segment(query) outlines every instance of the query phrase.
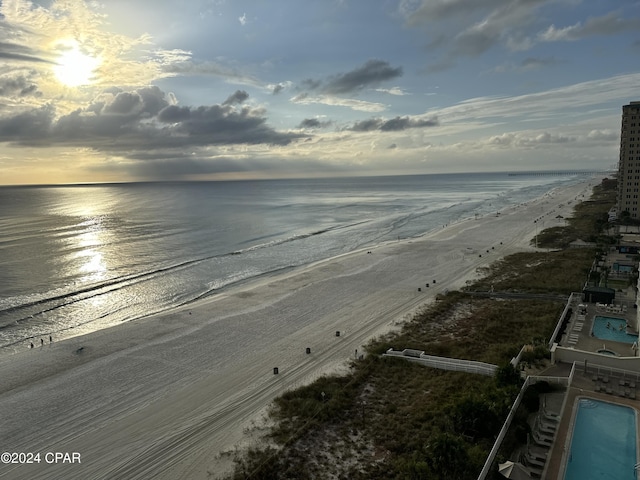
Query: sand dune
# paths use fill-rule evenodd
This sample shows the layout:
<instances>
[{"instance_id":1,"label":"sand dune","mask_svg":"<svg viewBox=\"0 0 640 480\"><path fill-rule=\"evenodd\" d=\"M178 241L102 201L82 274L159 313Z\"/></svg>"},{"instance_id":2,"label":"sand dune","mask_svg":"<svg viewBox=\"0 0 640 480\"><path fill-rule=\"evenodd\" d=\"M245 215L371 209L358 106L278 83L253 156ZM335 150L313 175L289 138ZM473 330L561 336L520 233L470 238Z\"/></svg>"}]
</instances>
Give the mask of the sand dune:
<instances>
[{"instance_id":1,"label":"sand dune","mask_svg":"<svg viewBox=\"0 0 640 480\"><path fill-rule=\"evenodd\" d=\"M575 197L592 193L587 181L552 193L534 201L482 218L465 220L418 239L392 242L247 284L185 308L91 334L0 357L0 444L5 452L41 452L41 463L0 465L0 479L151 479L210 479L230 464L218 455L243 442L243 433L276 395L344 365L372 337L393 327L445 289L459 288L476 275L476 269L507 254L527 249L536 229L559 224L556 215L570 216ZM79 452L81 464L46 463L46 452ZM533 221L544 214L542 222Z\"/></svg>"}]
</instances>

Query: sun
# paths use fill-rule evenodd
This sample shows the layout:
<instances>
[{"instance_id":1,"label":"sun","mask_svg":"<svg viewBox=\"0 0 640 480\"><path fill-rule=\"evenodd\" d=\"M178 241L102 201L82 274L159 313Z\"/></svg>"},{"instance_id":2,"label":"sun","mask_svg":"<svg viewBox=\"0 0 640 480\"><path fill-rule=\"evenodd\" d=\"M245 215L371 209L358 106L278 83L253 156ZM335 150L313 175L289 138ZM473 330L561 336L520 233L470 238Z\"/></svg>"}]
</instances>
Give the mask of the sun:
<instances>
[{"instance_id":1,"label":"sun","mask_svg":"<svg viewBox=\"0 0 640 480\"><path fill-rule=\"evenodd\" d=\"M65 47L57 60L53 69L58 81L67 86L72 87L78 87L92 83L94 76L94 72L100 63L98 59L84 53L80 49L77 43L73 42L60 42Z\"/></svg>"}]
</instances>

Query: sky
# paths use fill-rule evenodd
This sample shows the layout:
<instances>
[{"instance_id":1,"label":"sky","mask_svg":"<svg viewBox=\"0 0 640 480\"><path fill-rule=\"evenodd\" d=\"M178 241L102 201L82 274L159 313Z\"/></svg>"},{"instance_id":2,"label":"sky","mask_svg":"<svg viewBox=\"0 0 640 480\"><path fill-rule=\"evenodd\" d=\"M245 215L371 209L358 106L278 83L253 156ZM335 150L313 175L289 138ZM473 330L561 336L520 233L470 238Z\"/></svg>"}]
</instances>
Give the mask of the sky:
<instances>
[{"instance_id":1,"label":"sky","mask_svg":"<svg viewBox=\"0 0 640 480\"><path fill-rule=\"evenodd\" d=\"M157 0L0 0L0 184L22 184L316 177L497 171L566 170L608 170L617 168L621 106L640 99L640 0L189 0L179 1Z\"/></svg>"}]
</instances>

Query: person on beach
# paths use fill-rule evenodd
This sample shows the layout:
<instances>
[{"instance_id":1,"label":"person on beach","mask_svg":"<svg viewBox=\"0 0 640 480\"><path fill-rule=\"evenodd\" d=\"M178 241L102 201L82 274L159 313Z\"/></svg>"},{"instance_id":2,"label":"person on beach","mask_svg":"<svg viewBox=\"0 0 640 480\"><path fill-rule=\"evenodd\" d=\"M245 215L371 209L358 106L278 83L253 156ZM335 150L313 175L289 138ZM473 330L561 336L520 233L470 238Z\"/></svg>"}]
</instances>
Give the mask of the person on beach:
<instances>
[{"instance_id":1,"label":"person on beach","mask_svg":"<svg viewBox=\"0 0 640 480\"><path fill-rule=\"evenodd\" d=\"M52 343L52 337L50 334L49 339L50 343Z\"/></svg>"},{"instance_id":2,"label":"person on beach","mask_svg":"<svg viewBox=\"0 0 640 480\"><path fill-rule=\"evenodd\" d=\"M44 344L44 341L41 337L41 346L45 345Z\"/></svg>"},{"instance_id":3,"label":"person on beach","mask_svg":"<svg viewBox=\"0 0 640 480\"><path fill-rule=\"evenodd\" d=\"M34 346L33 342L30 342L30 348L33 349L34 347Z\"/></svg>"}]
</instances>

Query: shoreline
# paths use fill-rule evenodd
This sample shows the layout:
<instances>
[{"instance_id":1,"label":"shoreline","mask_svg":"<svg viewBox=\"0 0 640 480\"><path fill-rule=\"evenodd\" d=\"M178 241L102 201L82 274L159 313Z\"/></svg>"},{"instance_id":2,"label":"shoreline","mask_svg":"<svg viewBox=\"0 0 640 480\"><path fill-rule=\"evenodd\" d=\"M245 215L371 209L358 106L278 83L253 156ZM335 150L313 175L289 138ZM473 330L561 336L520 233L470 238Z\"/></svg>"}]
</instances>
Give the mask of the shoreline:
<instances>
[{"instance_id":1,"label":"shoreline","mask_svg":"<svg viewBox=\"0 0 640 480\"><path fill-rule=\"evenodd\" d=\"M8 315L6 329L0 349L0 356L17 353L25 349L29 349L30 343L39 346L42 338L47 344L50 335L55 342L88 334L148 317L153 317L184 308L202 300L207 301L232 289L241 288L264 279L270 279L333 258L326 257L313 260L307 257L300 265L284 264L277 268L260 272L256 271L253 276L223 282L214 289L198 293L188 300L182 297L179 305L172 301L154 305L146 302L144 310L123 308L117 304L112 306L113 316L108 310L98 309L102 314L97 316L93 315L91 304L87 306L89 314L85 316L80 313L66 317L58 311L58 307L54 305L55 312L51 313L52 323L48 319L50 310L48 306L42 312L32 312L33 321L27 314L17 316L15 322L10 321L12 314ZM526 187L523 191L534 188L517 202L505 205L505 198L515 201L507 191L499 193L493 198L486 199L474 208L482 209L483 213L475 213L468 210L459 212L456 204L435 211L454 209L446 215L451 217L447 226L492 214L500 210L531 201L530 195L542 196L553 190L564 187L556 184L546 184L540 192L540 185ZM407 241L415 240L440 230L443 225L421 225L428 230L414 229L405 236L376 240L376 244L371 243L367 246L361 246L352 251L339 254L332 252L335 257L373 248L385 243L394 243L398 240ZM52 297L37 297L33 304L44 302L47 306L57 296ZM73 299L78 293L64 291L60 294L60 298L68 296ZM584 176L570 179L570 185L585 180ZM90 285L81 287L80 292L94 290L95 286ZM96 300L98 304L108 305L108 298ZM107 279L107 284L121 282L117 278ZM219 253L223 257L232 255L237 252ZM6 310L23 309L20 304ZM81 312L83 303L75 312ZM253 250L256 246L250 246L247 250ZM82 302L91 301L82 298ZM121 318L121 312L127 313ZM163 299L170 298L165 295Z\"/></svg>"},{"instance_id":2,"label":"shoreline","mask_svg":"<svg viewBox=\"0 0 640 480\"><path fill-rule=\"evenodd\" d=\"M244 441L243 433L274 397L344 365L370 339L396 326L443 290L459 288L477 273L475 269L516 251L533 250L527 243L536 234L534 221L546 210L551 224L556 215L570 216L575 196L592 193L590 187L600 180L591 179L550 191L536 199L482 217L465 219L415 238L386 242L240 285L182 307L92 333L0 357L0 411L7 412L1 416L8 427L0 433L0 441L6 451L77 451L83 455L82 465L0 465L0 478L47 478L55 475L70 478L207 478L208 473L223 473L225 461L218 456ZM564 207L547 207L547 203L563 203ZM279 375L272 374L273 367L279 367Z\"/></svg>"}]
</instances>

